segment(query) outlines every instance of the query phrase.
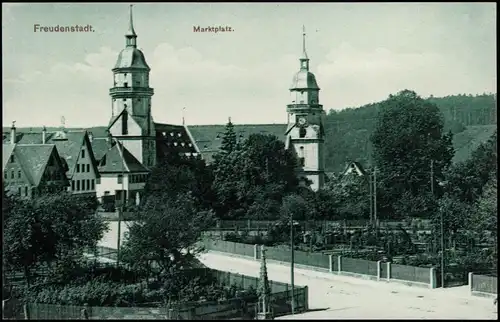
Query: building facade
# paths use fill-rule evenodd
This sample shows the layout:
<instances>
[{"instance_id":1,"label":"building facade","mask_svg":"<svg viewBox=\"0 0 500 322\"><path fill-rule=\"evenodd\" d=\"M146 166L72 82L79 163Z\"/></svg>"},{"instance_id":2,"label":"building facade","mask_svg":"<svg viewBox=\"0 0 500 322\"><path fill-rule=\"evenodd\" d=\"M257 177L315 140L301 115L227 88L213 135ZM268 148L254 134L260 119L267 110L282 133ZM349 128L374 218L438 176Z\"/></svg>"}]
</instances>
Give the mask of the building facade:
<instances>
[{"instance_id":1,"label":"building facade","mask_svg":"<svg viewBox=\"0 0 500 322\"><path fill-rule=\"evenodd\" d=\"M63 127L56 131L48 131L44 126L42 130L38 132L16 133L14 139L15 144L32 145L55 145L59 156L64 167L69 184L67 190L74 194L80 194L95 195L95 185L99 175L97 168L97 162L93 154L89 133L85 130L68 130ZM12 139L12 137L4 139L4 143L11 143Z\"/></svg>"},{"instance_id":2,"label":"building facade","mask_svg":"<svg viewBox=\"0 0 500 322\"><path fill-rule=\"evenodd\" d=\"M291 98L291 104L287 104L288 124L286 132L286 146L292 150L299 160L297 174L302 183L307 186L316 191L322 188L324 184L325 169L324 160L324 121L325 113L319 99L319 93L320 89L317 84L315 76L309 69L309 59L306 52L305 37L305 30L303 33L303 50L300 59L300 70L295 74L290 88Z\"/></svg>"},{"instance_id":3,"label":"building facade","mask_svg":"<svg viewBox=\"0 0 500 322\"><path fill-rule=\"evenodd\" d=\"M136 159L124 146L121 142L114 140L113 145L107 152L101 160L99 166L100 177L98 181L96 194L104 209L108 211L114 211L116 207L123 203L132 204L138 204L142 196L143 190L149 174L149 170Z\"/></svg>"},{"instance_id":4,"label":"building facade","mask_svg":"<svg viewBox=\"0 0 500 322\"><path fill-rule=\"evenodd\" d=\"M69 184L65 174L65 168L54 144L15 144L16 132L14 125L11 132L11 142L3 144L2 159L3 157L3 184L7 195L15 195L22 198L31 198L42 192L59 193L65 192Z\"/></svg>"}]
</instances>

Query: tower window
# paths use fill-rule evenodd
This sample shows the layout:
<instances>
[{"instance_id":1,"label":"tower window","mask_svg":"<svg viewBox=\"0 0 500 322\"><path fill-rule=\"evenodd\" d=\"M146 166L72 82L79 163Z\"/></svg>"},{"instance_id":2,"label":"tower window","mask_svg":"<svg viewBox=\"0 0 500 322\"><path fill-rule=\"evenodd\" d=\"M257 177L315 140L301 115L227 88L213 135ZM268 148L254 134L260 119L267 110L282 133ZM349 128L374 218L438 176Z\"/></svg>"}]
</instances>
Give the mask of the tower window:
<instances>
[{"instance_id":1,"label":"tower window","mask_svg":"<svg viewBox=\"0 0 500 322\"><path fill-rule=\"evenodd\" d=\"M75 180L72 180L71 189L74 190L75 190Z\"/></svg>"},{"instance_id":2,"label":"tower window","mask_svg":"<svg viewBox=\"0 0 500 322\"><path fill-rule=\"evenodd\" d=\"M304 128L300 128L299 131L299 136L300 138L304 138L306 135L306 129Z\"/></svg>"},{"instance_id":3,"label":"tower window","mask_svg":"<svg viewBox=\"0 0 500 322\"><path fill-rule=\"evenodd\" d=\"M303 157L299 158L299 163L301 167L304 167L305 165L305 159L306 158Z\"/></svg>"},{"instance_id":4,"label":"tower window","mask_svg":"<svg viewBox=\"0 0 500 322\"><path fill-rule=\"evenodd\" d=\"M21 171L18 171L18 178L21 178Z\"/></svg>"},{"instance_id":5,"label":"tower window","mask_svg":"<svg viewBox=\"0 0 500 322\"><path fill-rule=\"evenodd\" d=\"M126 89L128 86L128 82L124 82L123 85Z\"/></svg>"},{"instance_id":6,"label":"tower window","mask_svg":"<svg viewBox=\"0 0 500 322\"><path fill-rule=\"evenodd\" d=\"M82 150L81 153L81 158L85 158L85 150Z\"/></svg>"},{"instance_id":7,"label":"tower window","mask_svg":"<svg viewBox=\"0 0 500 322\"><path fill-rule=\"evenodd\" d=\"M14 155L11 155L10 158L10 163L14 163Z\"/></svg>"},{"instance_id":8,"label":"tower window","mask_svg":"<svg viewBox=\"0 0 500 322\"><path fill-rule=\"evenodd\" d=\"M76 171L77 173L80 172L80 166L78 163L76 166Z\"/></svg>"},{"instance_id":9,"label":"tower window","mask_svg":"<svg viewBox=\"0 0 500 322\"><path fill-rule=\"evenodd\" d=\"M14 179L15 175L14 176L14 171L11 171L11 179Z\"/></svg>"},{"instance_id":10,"label":"tower window","mask_svg":"<svg viewBox=\"0 0 500 322\"><path fill-rule=\"evenodd\" d=\"M123 114L122 123L122 133L123 135L128 134L128 115L126 112Z\"/></svg>"},{"instance_id":11,"label":"tower window","mask_svg":"<svg viewBox=\"0 0 500 322\"><path fill-rule=\"evenodd\" d=\"M86 172L90 172L90 164L87 164L86 167Z\"/></svg>"}]
</instances>

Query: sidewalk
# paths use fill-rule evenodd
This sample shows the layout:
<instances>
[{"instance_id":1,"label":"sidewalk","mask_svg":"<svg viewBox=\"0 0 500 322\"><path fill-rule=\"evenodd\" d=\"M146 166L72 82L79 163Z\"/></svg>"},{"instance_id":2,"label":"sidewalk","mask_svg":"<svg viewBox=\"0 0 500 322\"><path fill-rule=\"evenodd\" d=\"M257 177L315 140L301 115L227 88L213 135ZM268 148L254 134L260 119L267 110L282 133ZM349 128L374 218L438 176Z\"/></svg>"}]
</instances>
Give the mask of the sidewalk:
<instances>
[{"instance_id":1,"label":"sidewalk","mask_svg":"<svg viewBox=\"0 0 500 322\"><path fill-rule=\"evenodd\" d=\"M330 319L335 318L408 319L497 319L496 309L492 300L478 297L471 296L466 287L433 290L419 287L411 287L399 284L373 281L295 268L295 284L309 286L309 303L310 309L326 309L326 310L285 317L282 319ZM206 265L211 268L253 276L259 276L260 262L247 259L226 256L222 253L209 252L200 256L200 260ZM268 275L271 280L290 283L290 267L273 263L268 263Z\"/></svg>"}]
</instances>

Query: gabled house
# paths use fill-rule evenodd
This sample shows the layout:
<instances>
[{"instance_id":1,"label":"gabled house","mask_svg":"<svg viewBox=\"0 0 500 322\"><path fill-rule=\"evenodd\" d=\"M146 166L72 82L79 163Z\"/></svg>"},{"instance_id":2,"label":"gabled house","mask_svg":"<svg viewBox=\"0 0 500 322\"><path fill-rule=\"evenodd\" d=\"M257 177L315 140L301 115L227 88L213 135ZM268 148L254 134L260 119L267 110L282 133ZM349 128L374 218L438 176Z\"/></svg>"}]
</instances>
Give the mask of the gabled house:
<instances>
[{"instance_id":1,"label":"gabled house","mask_svg":"<svg viewBox=\"0 0 500 322\"><path fill-rule=\"evenodd\" d=\"M3 145L3 161L4 187L8 195L15 194L24 198L31 198L43 191L54 193L60 193L65 191L68 187L69 183L65 175L65 168L54 144L12 144L8 143Z\"/></svg>"},{"instance_id":2,"label":"gabled house","mask_svg":"<svg viewBox=\"0 0 500 322\"><path fill-rule=\"evenodd\" d=\"M100 174L96 187L96 194L106 210L112 210L116 205L120 205L123 201L127 204L139 203L149 172L149 170L134 157L131 152L126 149L122 143L112 140L113 144L101 159L98 169Z\"/></svg>"},{"instance_id":3,"label":"gabled house","mask_svg":"<svg viewBox=\"0 0 500 322\"><path fill-rule=\"evenodd\" d=\"M10 137L7 141L5 137L4 142L8 141L20 144L51 144L55 145L64 165L66 172L66 177L71 183L66 189L74 194L95 194L95 184L99 174L97 168L97 162L93 154L91 142L91 135L85 130L75 130L69 131L63 128L57 131L48 132L45 127L39 133L33 132L16 133L14 126Z\"/></svg>"},{"instance_id":4,"label":"gabled house","mask_svg":"<svg viewBox=\"0 0 500 322\"><path fill-rule=\"evenodd\" d=\"M352 174L359 176L365 176L367 173L365 169L363 167L359 162L354 161L347 164L344 171L342 173L343 176L347 175Z\"/></svg>"}]
</instances>

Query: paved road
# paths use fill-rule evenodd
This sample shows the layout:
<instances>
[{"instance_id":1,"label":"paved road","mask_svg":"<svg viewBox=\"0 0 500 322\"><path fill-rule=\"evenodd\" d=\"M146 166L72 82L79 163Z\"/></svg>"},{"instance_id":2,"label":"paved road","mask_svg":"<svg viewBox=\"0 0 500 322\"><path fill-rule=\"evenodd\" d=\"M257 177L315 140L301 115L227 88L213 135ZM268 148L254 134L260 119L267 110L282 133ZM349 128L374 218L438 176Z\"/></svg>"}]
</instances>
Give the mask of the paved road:
<instances>
[{"instance_id":1,"label":"paved road","mask_svg":"<svg viewBox=\"0 0 500 322\"><path fill-rule=\"evenodd\" d=\"M497 311L492 299L481 298L469 295L467 286L454 288L433 290L417 287L411 287L393 283L379 282L300 269L295 268L295 285L309 285L309 303L310 309L324 309L293 316L286 316L278 319L475 319L497 319ZM227 271L253 276L258 276L260 263L252 260L227 256L221 253L210 252L200 255L200 260L207 266L215 269ZM290 282L290 267L268 262L268 275L271 280L283 282Z\"/></svg>"}]
</instances>

